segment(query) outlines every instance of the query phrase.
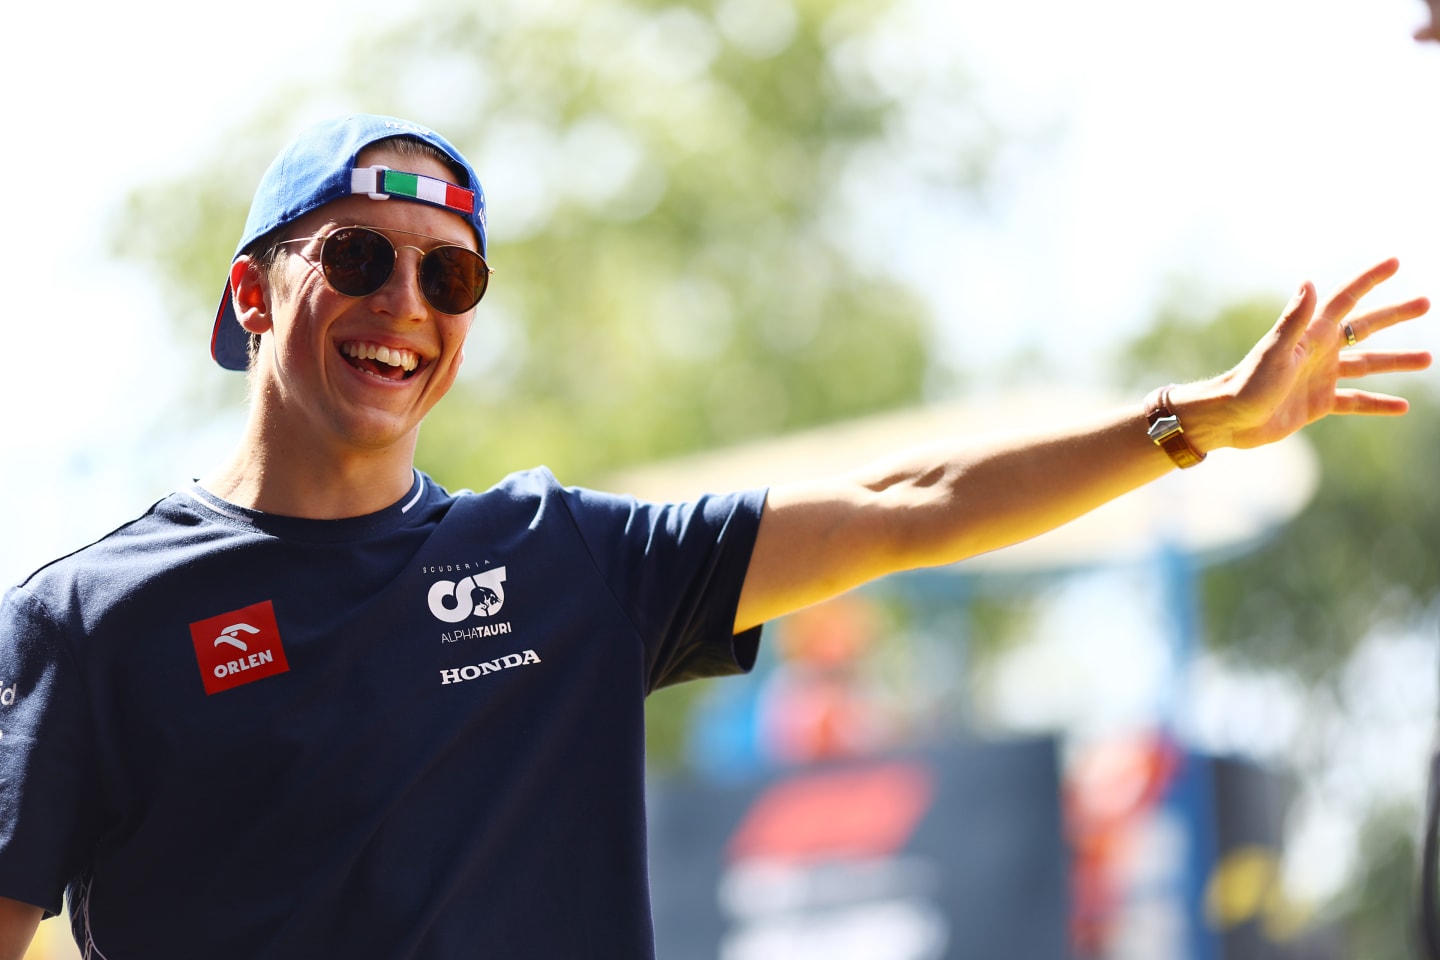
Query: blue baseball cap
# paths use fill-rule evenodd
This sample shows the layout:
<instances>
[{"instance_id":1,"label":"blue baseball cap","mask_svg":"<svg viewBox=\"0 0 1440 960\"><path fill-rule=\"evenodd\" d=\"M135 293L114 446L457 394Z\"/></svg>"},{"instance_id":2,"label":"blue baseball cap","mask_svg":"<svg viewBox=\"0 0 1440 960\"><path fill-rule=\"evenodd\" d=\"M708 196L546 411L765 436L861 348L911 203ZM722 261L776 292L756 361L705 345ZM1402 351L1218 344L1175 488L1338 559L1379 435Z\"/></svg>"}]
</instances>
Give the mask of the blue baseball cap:
<instances>
[{"instance_id":1,"label":"blue baseball cap","mask_svg":"<svg viewBox=\"0 0 1440 960\"><path fill-rule=\"evenodd\" d=\"M464 216L475 230L481 256L486 254L486 217L483 191L474 170L456 148L436 132L414 123L393 117L359 114L319 122L300 133L272 162L259 183L232 263L257 239L334 200L361 193L377 200L394 198L438 206ZM430 177L376 166L356 168L358 153L374 142L399 136L418 139L440 150L464 171L466 182L457 185ZM248 368L249 333L241 326L235 312L228 274L212 332L211 355L222 368L241 371Z\"/></svg>"}]
</instances>

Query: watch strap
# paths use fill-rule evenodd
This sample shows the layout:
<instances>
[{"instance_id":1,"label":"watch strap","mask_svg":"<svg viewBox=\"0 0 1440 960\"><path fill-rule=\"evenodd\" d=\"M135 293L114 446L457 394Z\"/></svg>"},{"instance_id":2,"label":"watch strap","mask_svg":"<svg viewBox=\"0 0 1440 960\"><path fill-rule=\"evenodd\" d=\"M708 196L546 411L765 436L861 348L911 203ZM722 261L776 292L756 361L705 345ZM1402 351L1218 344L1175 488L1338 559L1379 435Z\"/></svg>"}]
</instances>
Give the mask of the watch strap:
<instances>
[{"instance_id":1,"label":"watch strap","mask_svg":"<svg viewBox=\"0 0 1440 960\"><path fill-rule=\"evenodd\" d=\"M1145 415L1148 435L1156 445L1162 448L1176 465L1182 469L1192 467L1203 461L1206 455L1193 447L1186 436L1178 416L1170 407L1169 394L1172 384L1155 389L1147 397L1145 403Z\"/></svg>"}]
</instances>

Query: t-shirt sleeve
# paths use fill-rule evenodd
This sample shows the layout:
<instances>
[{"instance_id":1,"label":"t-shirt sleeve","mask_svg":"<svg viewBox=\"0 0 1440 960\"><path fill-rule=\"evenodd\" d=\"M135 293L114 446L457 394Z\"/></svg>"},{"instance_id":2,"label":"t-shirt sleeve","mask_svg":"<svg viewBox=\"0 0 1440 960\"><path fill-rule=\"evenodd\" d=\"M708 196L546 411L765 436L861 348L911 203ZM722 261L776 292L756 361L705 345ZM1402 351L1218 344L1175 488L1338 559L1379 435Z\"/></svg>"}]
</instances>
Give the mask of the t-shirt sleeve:
<instances>
[{"instance_id":1,"label":"t-shirt sleeve","mask_svg":"<svg viewBox=\"0 0 1440 960\"><path fill-rule=\"evenodd\" d=\"M0 895L45 908L47 915L60 913L65 884L81 869L80 851L88 849L86 831L87 808L94 796L91 725L82 683L72 657L52 619L30 593L19 587L8 590L0 604Z\"/></svg>"},{"instance_id":2,"label":"t-shirt sleeve","mask_svg":"<svg viewBox=\"0 0 1440 960\"><path fill-rule=\"evenodd\" d=\"M745 672L753 667L758 650L760 627L734 635L734 619L764 505L765 490L702 497L690 503L660 504L581 489L565 489L566 501L591 555L647 645L650 690L692 679Z\"/></svg>"}]
</instances>

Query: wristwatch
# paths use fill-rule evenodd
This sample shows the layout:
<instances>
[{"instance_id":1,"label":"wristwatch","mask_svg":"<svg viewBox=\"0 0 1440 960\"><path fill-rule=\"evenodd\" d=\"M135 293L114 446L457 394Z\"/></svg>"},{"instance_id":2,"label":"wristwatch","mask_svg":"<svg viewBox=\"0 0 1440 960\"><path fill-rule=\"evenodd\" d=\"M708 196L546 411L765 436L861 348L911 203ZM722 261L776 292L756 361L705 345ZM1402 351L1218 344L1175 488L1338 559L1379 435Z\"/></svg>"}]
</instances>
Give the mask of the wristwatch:
<instances>
[{"instance_id":1,"label":"wristwatch","mask_svg":"<svg viewBox=\"0 0 1440 960\"><path fill-rule=\"evenodd\" d=\"M1152 392L1145 400L1145 413L1148 437L1167 453L1175 464L1182 469L1192 467L1203 461L1206 455L1196 450L1190 443L1177 416L1169 405L1169 391L1173 385L1167 385Z\"/></svg>"}]
</instances>

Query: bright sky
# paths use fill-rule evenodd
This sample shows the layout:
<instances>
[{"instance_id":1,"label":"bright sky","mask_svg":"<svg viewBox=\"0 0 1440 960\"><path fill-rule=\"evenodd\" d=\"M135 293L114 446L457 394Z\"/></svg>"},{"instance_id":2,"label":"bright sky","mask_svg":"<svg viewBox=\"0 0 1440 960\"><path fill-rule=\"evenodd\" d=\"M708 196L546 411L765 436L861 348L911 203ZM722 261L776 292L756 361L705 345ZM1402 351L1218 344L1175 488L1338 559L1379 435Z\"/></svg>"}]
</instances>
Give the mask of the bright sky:
<instances>
[{"instance_id":1,"label":"bright sky","mask_svg":"<svg viewBox=\"0 0 1440 960\"><path fill-rule=\"evenodd\" d=\"M984 209L937 207L928 197L889 198L872 210L876 255L930 290L950 347L967 367L998 361L1036 340L1080 382L1094 377L1093 362L1114 339L1140 330L1175 278L1187 278L1215 302L1260 291L1282 299L1306 276L1326 291L1373 261L1396 254L1404 266L1385 299L1440 293L1440 134L1433 119L1440 104L1440 47L1420 47L1409 38L1423 11L1419 0L1210 0L1206 4L1140 0L916 1L912 30L895 40L891 55L909 62L965 63L985 100L1014 134ZM0 581L6 582L118 525L222 455L230 439L222 434L157 444L153 425L174 419L176 366L204 354L209 318L196 316L193 340L177 347L164 337L155 294L143 272L108 262L103 239L129 184L186 167L277 84L320 76L346 46L351 25L385 16L378 2L254 0L237 7L176 0L23 4L9 14L0 45L0 88L6 89L7 223L0 247L9 366L0 391L7 414L0 492L10 507L0 537ZM490 181L497 233L502 235L505 183ZM1440 350L1440 316L1414 338Z\"/></svg>"},{"instance_id":2,"label":"bright sky","mask_svg":"<svg viewBox=\"0 0 1440 960\"><path fill-rule=\"evenodd\" d=\"M1202 4L1128 0L1044 1L1019 4L965 3L927 5L932 48L971 64L994 106L1038 141L1002 172L994 217L953 222L960 245L906 258L925 275L951 277L941 298L942 315L971 317L961 331L971 356L986 356L1039 333L1051 341L1057 356L1084 356L1113 331L1136 329L1177 276L1199 280L1219 301L1234 293L1265 292L1283 299L1307 276L1324 292L1375 260L1396 254L1403 264L1389 294L1435 293L1440 256L1436 156L1440 144L1430 94L1440 94L1440 47L1421 47L1409 38L1424 9L1418 0L1221 0Z\"/></svg>"}]
</instances>

